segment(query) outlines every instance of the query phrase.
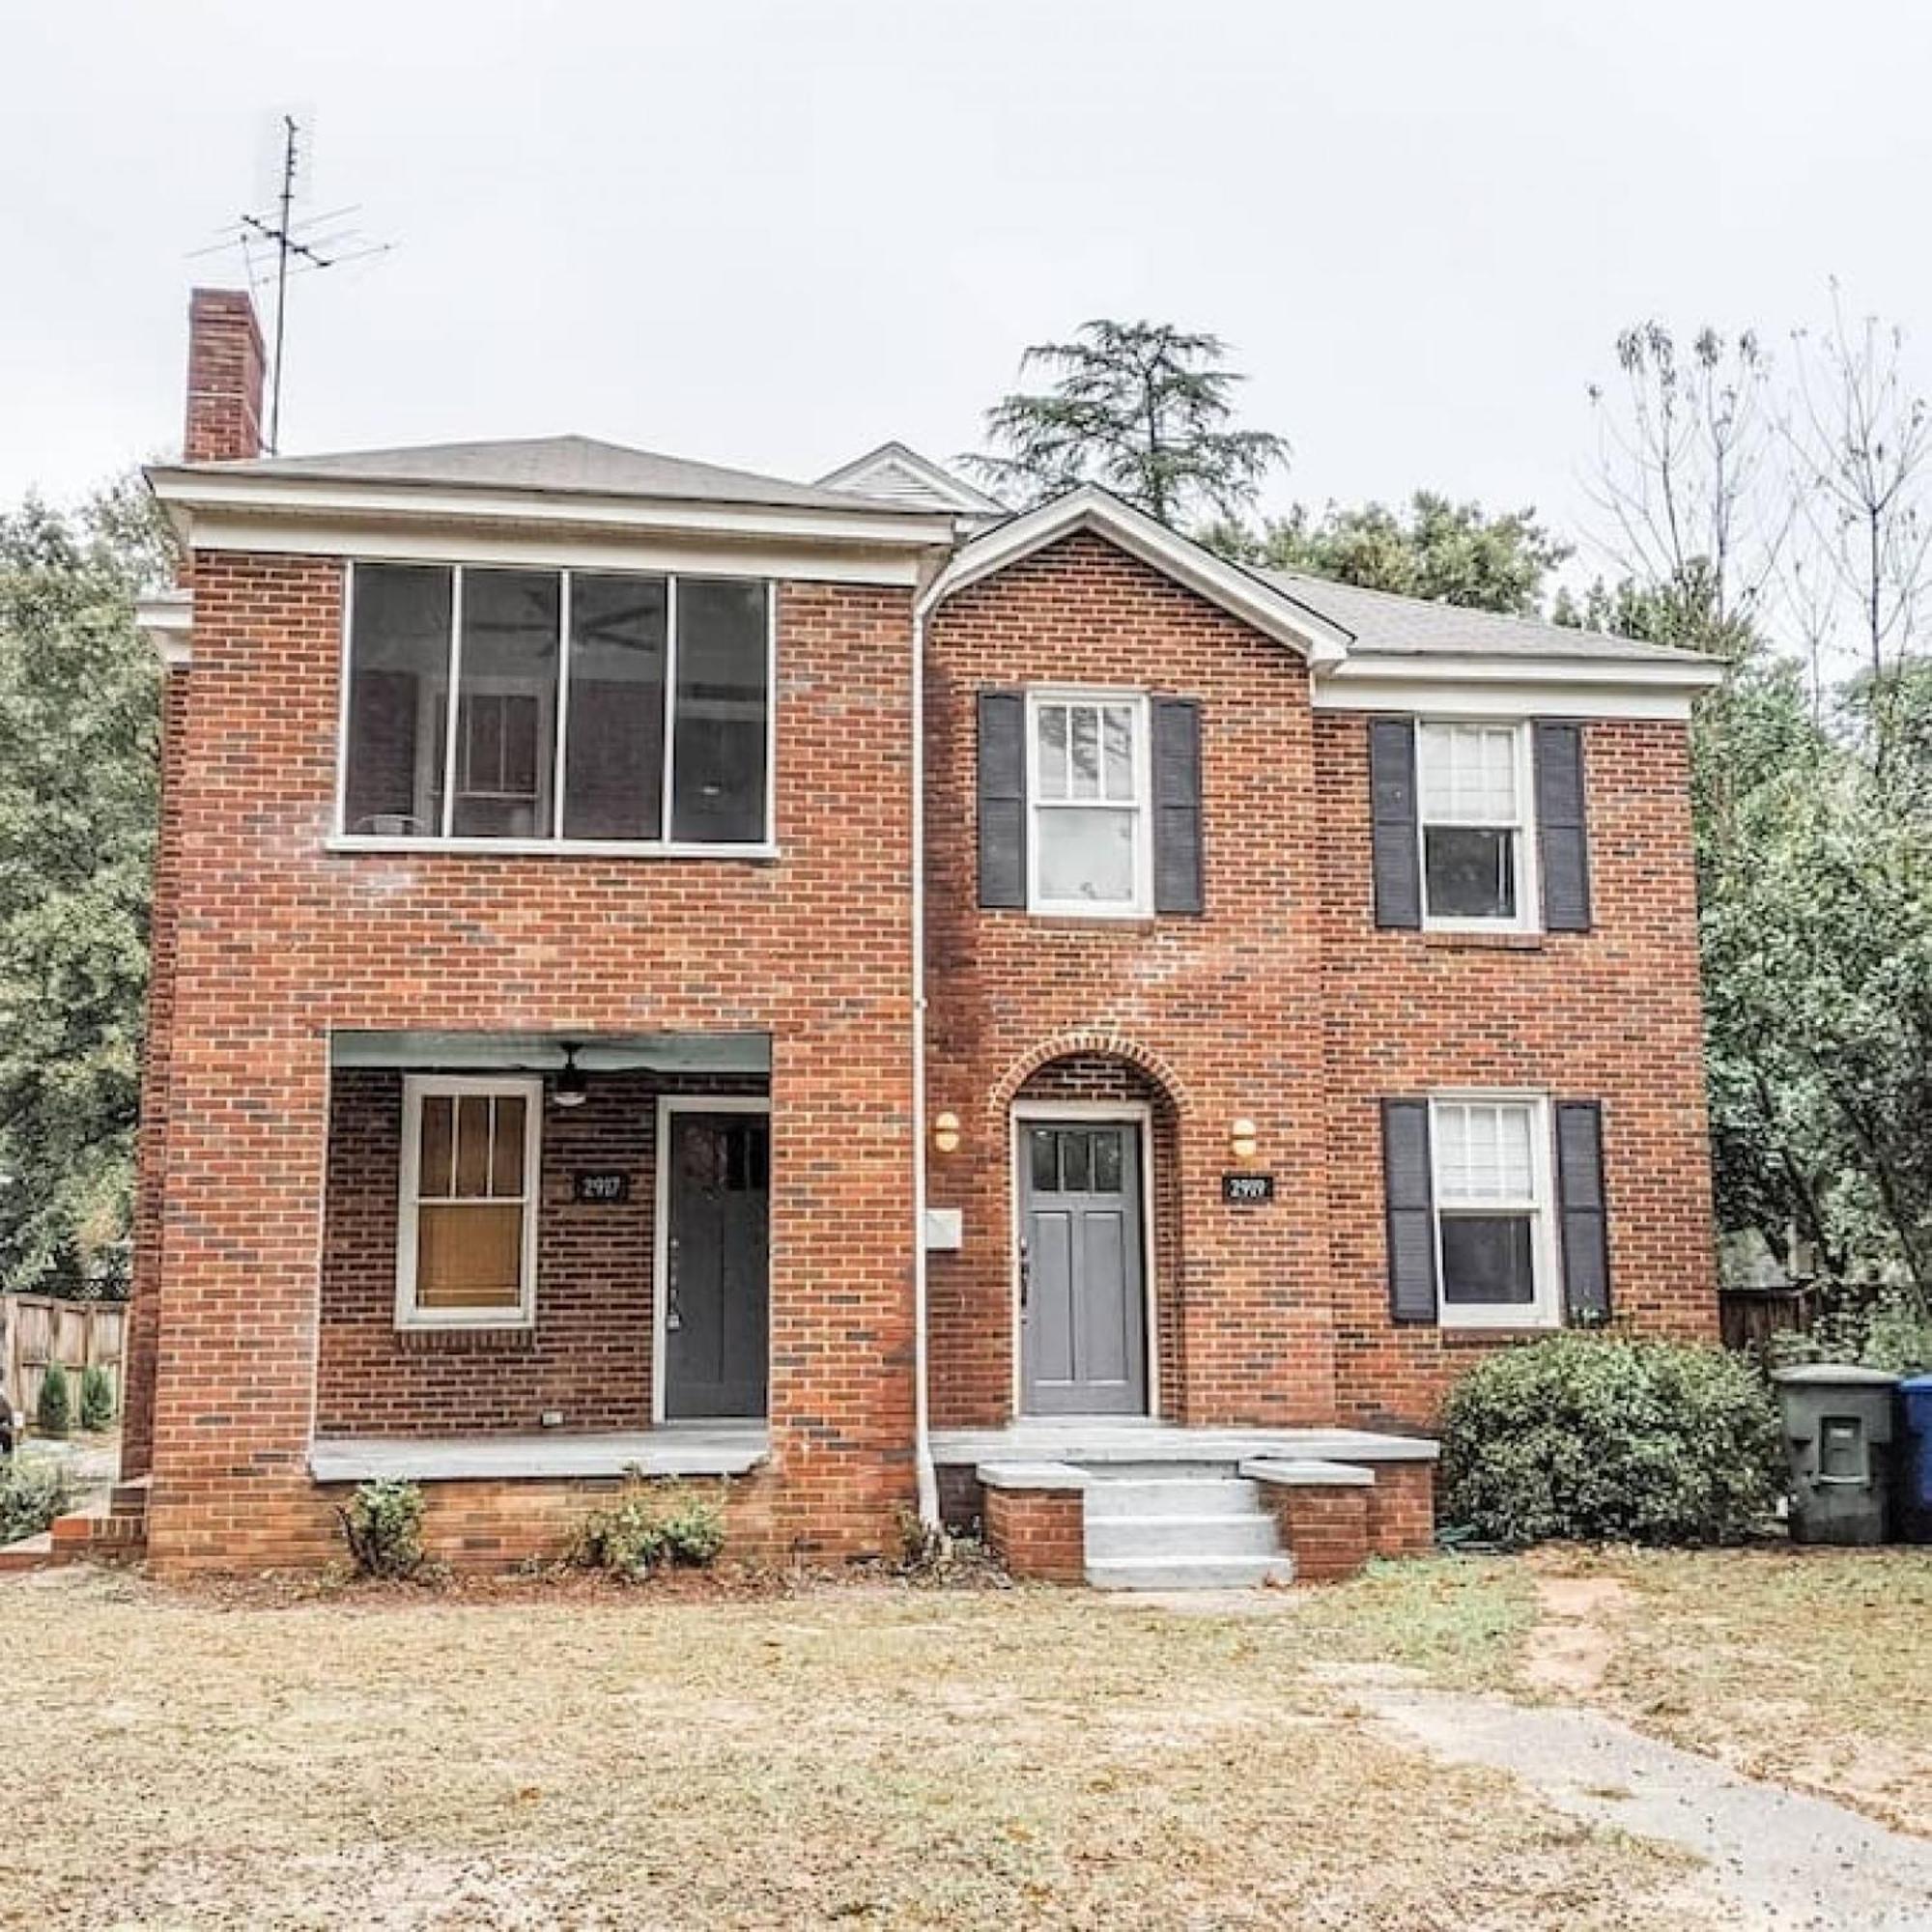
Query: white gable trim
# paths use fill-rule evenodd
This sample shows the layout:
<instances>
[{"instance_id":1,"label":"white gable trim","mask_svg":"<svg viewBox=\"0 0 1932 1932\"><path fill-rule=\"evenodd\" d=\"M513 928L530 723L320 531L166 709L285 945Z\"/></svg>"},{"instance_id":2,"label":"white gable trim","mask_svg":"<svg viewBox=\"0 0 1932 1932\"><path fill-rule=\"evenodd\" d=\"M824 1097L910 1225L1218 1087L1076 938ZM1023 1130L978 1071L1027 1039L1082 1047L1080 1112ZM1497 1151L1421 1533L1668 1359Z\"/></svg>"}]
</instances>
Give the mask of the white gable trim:
<instances>
[{"instance_id":1,"label":"white gable trim","mask_svg":"<svg viewBox=\"0 0 1932 1932\"><path fill-rule=\"evenodd\" d=\"M1241 568L1230 563L1100 488L1089 484L997 526L962 548L936 579L922 603L924 610L1080 530L1094 532L1264 634L1293 648L1316 667L1341 663L1351 641L1350 633Z\"/></svg>"},{"instance_id":2,"label":"white gable trim","mask_svg":"<svg viewBox=\"0 0 1932 1932\"><path fill-rule=\"evenodd\" d=\"M1007 517L1007 506L897 440L890 440L817 479L817 487L895 498L904 495L903 483L909 483L932 504L974 518ZM889 485L882 493L877 487L883 480L904 479L898 488Z\"/></svg>"},{"instance_id":3,"label":"white gable trim","mask_svg":"<svg viewBox=\"0 0 1932 1932\"><path fill-rule=\"evenodd\" d=\"M1631 663L1605 665L1492 658L1453 660L1439 668L1410 660L1392 664L1353 659L1311 680L1313 709L1510 721L1538 718L1628 719L1688 722L1695 697L1717 680L1711 667Z\"/></svg>"}]
</instances>

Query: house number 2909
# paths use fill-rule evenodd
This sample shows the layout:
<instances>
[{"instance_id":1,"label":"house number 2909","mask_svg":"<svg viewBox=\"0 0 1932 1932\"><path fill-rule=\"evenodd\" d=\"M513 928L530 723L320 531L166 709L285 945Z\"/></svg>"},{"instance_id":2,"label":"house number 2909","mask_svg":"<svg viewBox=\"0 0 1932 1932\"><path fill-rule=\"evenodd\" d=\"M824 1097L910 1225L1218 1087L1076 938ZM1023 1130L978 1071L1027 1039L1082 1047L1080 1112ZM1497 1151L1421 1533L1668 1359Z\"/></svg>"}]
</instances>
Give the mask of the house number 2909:
<instances>
[{"instance_id":1,"label":"house number 2909","mask_svg":"<svg viewBox=\"0 0 1932 1932\"><path fill-rule=\"evenodd\" d=\"M1267 1173L1225 1173L1222 1177L1222 1193L1225 1204L1240 1206L1260 1205L1273 1201L1275 1191L1274 1175Z\"/></svg>"}]
</instances>

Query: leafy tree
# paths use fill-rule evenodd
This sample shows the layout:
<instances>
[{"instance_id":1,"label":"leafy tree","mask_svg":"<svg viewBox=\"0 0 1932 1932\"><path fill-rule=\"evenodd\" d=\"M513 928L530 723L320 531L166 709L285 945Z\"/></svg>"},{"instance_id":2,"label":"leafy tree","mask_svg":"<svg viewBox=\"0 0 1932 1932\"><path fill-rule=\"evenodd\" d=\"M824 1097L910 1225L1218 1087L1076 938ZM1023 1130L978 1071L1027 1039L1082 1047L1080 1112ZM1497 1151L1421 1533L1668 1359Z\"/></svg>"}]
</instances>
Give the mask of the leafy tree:
<instances>
[{"instance_id":1,"label":"leafy tree","mask_svg":"<svg viewBox=\"0 0 1932 1932\"><path fill-rule=\"evenodd\" d=\"M80 1292L115 1275L129 1223L131 1154L146 964L150 865L156 792L157 676L133 626L133 597L165 574L166 540L135 485L119 485L70 516L31 499L0 522L0 1279L13 1288Z\"/></svg>"},{"instance_id":2,"label":"leafy tree","mask_svg":"<svg viewBox=\"0 0 1932 1932\"><path fill-rule=\"evenodd\" d=\"M993 453L964 458L992 491L1023 508L1091 481L1100 484L1175 528L1206 513L1234 518L1251 505L1267 471L1287 462L1288 444L1275 434L1233 427L1233 396L1243 377L1224 366L1226 344L1213 334L1185 331L1167 324L1096 320L1082 325L1072 342L1037 344L1024 351L1020 375L1047 377L1045 386L1008 394L985 412Z\"/></svg>"},{"instance_id":3,"label":"leafy tree","mask_svg":"<svg viewBox=\"0 0 1932 1932\"><path fill-rule=\"evenodd\" d=\"M1532 508L1491 516L1474 502L1456 502L1437 493L1418 490L1402 511L1378 503L1344 508L1331 504L1318 520L1299 504L1285 518L1268 520L1257 533L1230 521L1211 526L1203 539L1236 561L1267 568L1298 571L1374 589L1518 616L1537 613L1548 576L1571 553L1539 523Z\"/></svg>"},{"instance_id":4,"label":"leafy tree","mask_svg":"<svg viewBox=\"0 0 1932 1932\"><path fill-rule=\"evenodd\" d=\"M71 1428L71 1397L65 1369L59 1362L51 1362L44 1369L36 1403L35 1427L38 1434L51 1439L66 1438Z\"/></svg>"}]
</instances>

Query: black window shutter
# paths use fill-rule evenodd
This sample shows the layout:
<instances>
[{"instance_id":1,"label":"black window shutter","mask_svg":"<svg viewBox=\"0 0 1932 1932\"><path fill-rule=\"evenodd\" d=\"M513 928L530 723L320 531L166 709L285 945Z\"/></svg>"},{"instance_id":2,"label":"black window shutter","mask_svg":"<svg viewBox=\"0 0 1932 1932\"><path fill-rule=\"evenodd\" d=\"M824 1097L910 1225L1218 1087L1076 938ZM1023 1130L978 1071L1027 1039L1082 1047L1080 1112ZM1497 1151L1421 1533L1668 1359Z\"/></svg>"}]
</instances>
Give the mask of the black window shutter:
<instances>
[{"instance_id":1,"label":"black window shutter","mask_svg":"<svg viewBox=\"0 0 1932 1932\"><path fill-rule=\"evenodd\" d=\"M1563 1101L1556 1105L1557 1193L1561 1227L1562 1266L1566 1313L1571 1322L1595 1326L1608 1320L1610 1309L1601 1104L1593 1101Z\"/></svg>"},{"instance_id":2,"label":"black window shutter","mask_svg":"<svg viewBox=\"0 0 1932 1932\"><path fill-rule=\"evenodd\" d=\"M1408 719L1374 719L1369 723L1370 777L1372 797L1373 861L1376 923L1380 927L1419 928L1422 923L1420 856L1416 804L1415 729Z\"/></svg>"},{"instance_id":3,"label":"black window shutter","mask_svg":"<svg viewBox=\"0 0 1932 1932\"><path fill-rule=\"evenodd\" d=\"M979 902L982 907L1024 908L1027 898L1025 698L1022 693L991 691L979 694L977 747Z\"/></svg>"},{"instance_id":4,"label":"black window shutter","mask_svg":"<svg viewBox=\"0 0 1932 1932\"><path fill-rule=\"evenodd\" d=\"M1428 1101L1417 1099L1385 1099L1382 1103L1382 1133L1391 1313L1395 1321L1435 1323L1437 1319L1437 1284L1429 1111Z\"/></svg>"},{"instance_id":5,"label":"black window shutter","mask_svg":"<svg viewBox=\"0 0 1932 1932\"><path fill-rule=\"evenodd\" d=\"M1155 909L1158 913L1199 915L1205 911L1200 704L1194 699L1154 697L1151 707L1151 759L1153 793L1153 869Z\"/></svg>"},{"instance_id":6,"label":"black window shutter","mask_svg":"<svg viewBox=\"0 0 1932 1932\"><path fill-rule=\"evenodd\" d=\"M1545 930L1558 932L1589 930L1591 911L1582 727L1575 723L1540 721L1534 725L1535 781Z\"/></svg>"}]
</instances>

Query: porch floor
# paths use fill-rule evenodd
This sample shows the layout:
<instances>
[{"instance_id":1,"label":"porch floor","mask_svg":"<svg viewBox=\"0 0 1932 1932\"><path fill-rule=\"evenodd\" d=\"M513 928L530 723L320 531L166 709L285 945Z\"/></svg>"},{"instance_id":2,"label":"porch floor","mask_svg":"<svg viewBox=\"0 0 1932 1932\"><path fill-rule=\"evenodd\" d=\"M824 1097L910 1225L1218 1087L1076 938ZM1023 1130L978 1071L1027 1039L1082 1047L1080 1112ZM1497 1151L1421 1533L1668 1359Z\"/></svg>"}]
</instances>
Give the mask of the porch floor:
<instances>
[{"instance_id":1,"label":"porch floor","mask_svg":"<svg viewBox=\"0 0 1932 1932\"><path fill-rule=\"evenodd\" d=\"M998 1429L934 1430L931 1439L934 1463L944 1466L974 1465L983 1463L1237 1463L1257 1459L1307 1460L1361 1463L1435 1462L1440 1448L1435 1439L1342 1428L1193 1427L1141 1418L1019 1418Z\"/></svg>"},{"instance_id":2,"label":"porch floor","mask_svg":"<svg viewBox=\"0 0 1932 1932\"><path fill-rule=\"evenodd\" d=\"M760 1421L701 1421L666 1424L647 1431L571 1434L554 1431L413 1437L317 1437L310 1445L309 1469L317 1483L340 1483L375 1480L441 1481L610 1477L635 1470L649 1476L725 1476L745 1473L766 1460L770 1452L769 1429Z\"/></svg>"}]
</instances>

